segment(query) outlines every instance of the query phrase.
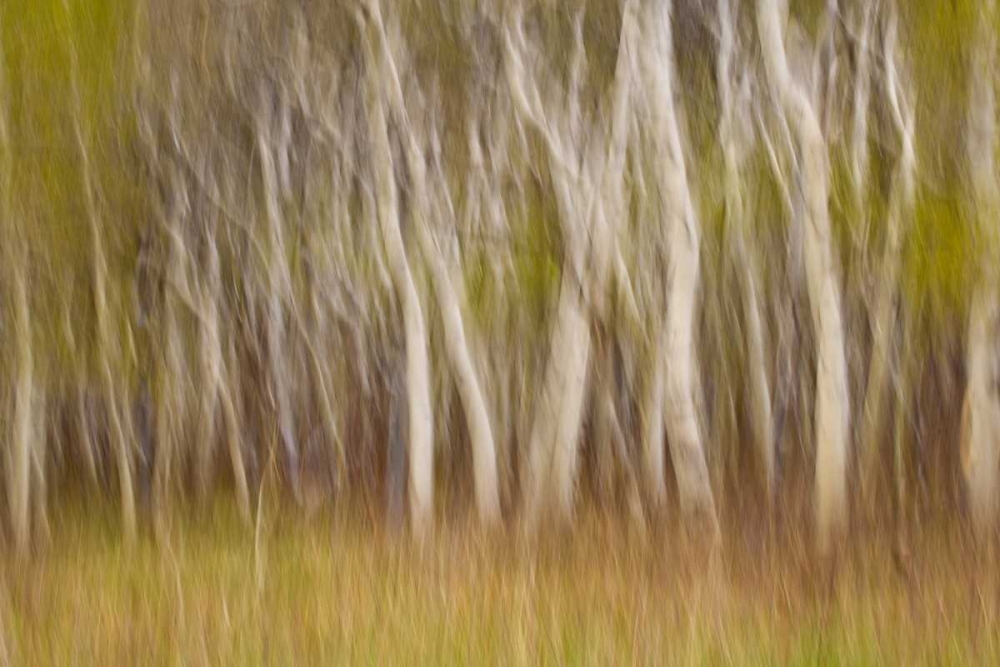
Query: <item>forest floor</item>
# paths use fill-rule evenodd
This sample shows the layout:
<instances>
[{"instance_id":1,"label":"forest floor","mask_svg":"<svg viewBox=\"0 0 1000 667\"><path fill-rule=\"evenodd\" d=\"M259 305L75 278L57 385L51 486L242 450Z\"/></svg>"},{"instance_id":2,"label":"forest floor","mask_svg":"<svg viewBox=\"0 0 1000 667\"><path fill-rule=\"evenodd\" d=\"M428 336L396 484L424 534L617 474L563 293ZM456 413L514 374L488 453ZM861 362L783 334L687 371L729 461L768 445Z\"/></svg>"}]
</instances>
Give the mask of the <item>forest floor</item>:
<instances>
[{"instance_id":1,"label":"forest floor","mask_svg":"<svg viewBox=\"0 0 1000 667\"><path fill-rule=\"evenodd\" d=\"M144 534L133 548L125 548L113 513L69 509L52 513L50 540L29 562L0 555L0 660L12 664L652 664L1000 664L1000 610L995 563L976 565L957 530L927 529L910 538L912 553L904 567L882 540L851 539L875 545L845 548L835 579L816 574L803 538L767 539L748 531L711 553L667 538L629 535L614 522L588 514L572 534L550 535L528 557L502 536L486 536L454 526L442 529L422 548L361 521L320 513L308 519L273 510L257 530L243 528L225 502L200 517L174 520L161 544Z\"/></svg>"}]
</instances>

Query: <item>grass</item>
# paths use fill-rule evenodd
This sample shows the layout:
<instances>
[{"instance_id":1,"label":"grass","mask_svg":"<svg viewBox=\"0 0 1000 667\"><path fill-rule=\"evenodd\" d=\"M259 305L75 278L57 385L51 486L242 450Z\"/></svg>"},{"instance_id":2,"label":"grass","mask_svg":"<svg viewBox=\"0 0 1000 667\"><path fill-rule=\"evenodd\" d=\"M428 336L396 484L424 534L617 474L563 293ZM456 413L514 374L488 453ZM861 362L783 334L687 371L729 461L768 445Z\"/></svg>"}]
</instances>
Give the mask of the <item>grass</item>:
<instances>
[{"instance_id":1,"label":"grass","mask_svg":"<svg viewBox=\"0 0 1000 667\"><path fill-rule=\"evenodd\" d=\"M418 551L407 542L351 520L324 515L264 522L258 558L252 531L242 531L232 511L220 505L207 518L176 520L164 545L145 539L131 550L121 544L112 513L61 511L54 514L52 540L33 562L18 564L5 557L0 588L4 654L12 664L645 664L985 664L1000 657L1000 645L992 628L997 615L997 590L992 572L971 566L947 531L927 532L914 552L912 580L907 581L894 570L890 552L877 546L852 549L833 588L818 587L797 537L755 554L737 540L726 544L709 568L694 549L664 538L640 540L605 521L587 515L573 535L547 539L532 557L520 556L499 537L475 537L457 527L441 528L432 545Z\"/></svg>"}]
</instances>

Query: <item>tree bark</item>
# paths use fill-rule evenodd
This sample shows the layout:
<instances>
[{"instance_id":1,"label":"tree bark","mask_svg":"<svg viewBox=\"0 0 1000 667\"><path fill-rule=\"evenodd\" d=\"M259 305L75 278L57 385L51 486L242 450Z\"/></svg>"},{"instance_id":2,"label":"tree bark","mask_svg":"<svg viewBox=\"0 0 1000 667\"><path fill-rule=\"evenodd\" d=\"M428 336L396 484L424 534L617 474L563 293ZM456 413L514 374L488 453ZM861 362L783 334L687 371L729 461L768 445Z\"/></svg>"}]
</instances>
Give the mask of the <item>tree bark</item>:
<instances>
[{"instance_id":1,"label":"tree bark","mask_svg":"<svg viewBox=\"0 0 1000 667\"><path fill-rule=\"evenodd\" d=\"M966 480L974 526L981 536L995 530L1000 476L1000 450L997 445L1000 434L1000 404L997 397L997 369L996 330L1000 313L1000 291L996 259L1000 244L997 219L1000 214L1000 197L994 164L996 109L993 74L996 66L996 1L988 0L981 5L972 69L968 133L967 137L977 242L981 255L981 272L975 287L971 306L967 353L968 393L968 459Z\"/></svg>"},{"instance_id":2,"label":"tree bark","mask_svg":"<svg viewBox=\"0 0 1000 667\"><path fill-rule=\"evenodd\" d=\"M700 516L707 520L714 538L718 536L718 523L695 403L696 355L693 342L695 309L699 276L699 235L688 183L673 90L674 67L670 3L647 2L642 24L645 31L640 59L656 173L658 178L659 210L663 218L668 250L666 321L658 335L658 355L653 371L662 373L663 409L678 486L682 513L689 519ZM654 484L653 498L663 498L662 454L651 450L646 459L654 466L649 474ZM646 432L653 435L646 448L658 448L658 423L651 423Z\"/></svg>"},{"instance_id":3,"label":"tree bark","mask_svg":"<svg viewBox=\"0 0 1000 667\"><path fill-rule=\"evenodd\" d=\"M472 447L475 494L480 519L486 524L496 524L500 517L495 444L485 400L470 354L458 298L442 253L432 233L432 209L426 171L426 162L407 112L396 66L389 48L378 2L372 2L372 18L388 78L385 86L391 110L403 129L402 143L413 195L410 209L414 217L417 240L421 253L430 270L431 281L441 314L448 364L455 381L464 410Z\"/></svg>"},{"instance_id":4,"label":"tree bark","mask_svg":"<svg viewBox=\"0 0 1000 667\"><path fill-rule=\"evenodd\" d=\"M766 73L783 114L789 121L796 136L800 174L804 201L803 238L806 279L817 349L817 379L815 413L815 509L817 546L821 554L829 554L837 536L847 527L847 493L846 480L849 409L844 334L840 308L839 287L835 270L828 205L829 183L825 145L817 114L802 87L793 80L787 62L780 14L776 0L759 0L756 17Z\"/></svg>"},{"instance_id":5,"label":"tree bark","mask_svg":"<svg viewBox=\"0 0 1000 667\"><path fill-rule=\"evenodd\" d=\"M13 433L13 445L8 477L8 490L15 551L21 557L27 556L30 546L30 478L32 451L35 446L34 419L33 409L35 390L35 373L32 347L28 295L24 277L24 263L16 262L12 278L13 288L13 312L16 358L16 390L14 398Z\"/></svg>"},{"instance_id":6,"label":"tree bark","mask_svg":"<svg viewBox=\"0 0 1000 667\"><path fill-rule=\"evenodd\" d=\"M361 27L364 36L369 70L367 74L367 109L369 113L377 213L392 281L403 312L406 358L406 377L408 404L409 499L412 530L418 539L423 539L432 525L434 484L433 477L433 417L431 409L429 364L424 319L419 297L412 276L400 227L397 194L387 122L379 79L383 64L362 20Z\"/></svg>"}]
</instances>

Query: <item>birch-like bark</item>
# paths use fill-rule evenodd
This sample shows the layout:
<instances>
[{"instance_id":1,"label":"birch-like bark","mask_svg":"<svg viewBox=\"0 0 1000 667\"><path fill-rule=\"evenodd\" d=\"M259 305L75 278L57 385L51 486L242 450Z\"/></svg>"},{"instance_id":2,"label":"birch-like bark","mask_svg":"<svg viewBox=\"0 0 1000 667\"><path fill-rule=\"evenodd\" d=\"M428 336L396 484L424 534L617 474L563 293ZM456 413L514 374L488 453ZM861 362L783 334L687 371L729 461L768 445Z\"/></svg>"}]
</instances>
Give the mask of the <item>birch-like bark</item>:
<instances>
[{"instance_id":1,"label":"birch-like bark","mask_svg":"<svg viewBox=\"0 0 1000 667\"><path fill-rule=\"evenodd\" d=\"M523 35L517 11L512 10L505 27L505 74L519 117L541 133L546 146L565 249L558 305L539 408L535 415L528 445L528 468L524 497L526 533L536 532L546 503L546 486L553 485L557 512L566 521L572 517L580 432L587 386L587 372L591 348L590 307L600 314L612 259L616 253L614 222L622 211L619 178L625 160L634 53L637 44L636 2L631 0L625 5L615 78L612 88L610 120L607 143L595 139L584 149L579 107L583 57L582 25L578 16L575 47L566 108L545 109L536 82L528 77L522 63Z\"/></svg>"},{"instance_id":2,"label":"birch-like bark","mask_svg":"<svg viewBox=\"0 0 1000 667\"><path fill-rule=\"evenodd\" d=\"M475 494L480 519L486 524L495 524L500 518L495 444L486 404L468 346L458 297L441 250L432 233L430 192L427 183L426 162L405 105L398 73L388 42L377 0L370 4L375 35L380 45L387 79L385 87L391 111L403 131L402 144L409 175L412 198L410 210L414 217L414 225L419 249L430 270L431 281L441 314L447 360L458 390L464 410L472 447Z\"/></svg>"},{"instance_id":3,"label":"birch-like bark","mask_svg":"<svg viewBox=\"0 0 1000 667\"><path fill-rule=\"evenodd\" d=\"M788 120L796 136L803 201L802 233L807 285L817 349L817 381L814 419L816 452L815 501L817 545L821 554L830 553L836 535L847 526L847 495L846 480L849 409L844 335L840 306L839 287L835 269L828 203L829 185L826 148L817 114L802 86L792 79L785 52L783 30L777 0L760 0L757 5L756 19L767 77L783 114Z\"/></svg>"},{"instance_id":4,"label":"birch-like bark","mask_svg":"<svg viewBox=\"0 0 1000 667\"><path fill-rule=\"evenodd\" d=\"M406 381L408 406L409 500L412 529L419 540L430 530L433 517L433 422L427 340L422 309L412 275L400 227L397 193L383 92L379 81L384 65L379 51L367 29L367 22L361 19L360 24L368 66L366 93L366 106L369 116L377 214L392 282L403 312L406 356Z\"/></svg>"},{"instance_id":5,"label":"birch-like bark","mask_svg":"<svg viewBox=\"0 0 1000 667\"><path fill-rule=\"evenodd\" d=\"M622 172L624 167L630 127L632 90L635 76L635 54L638 40L637 1L629 0L624 7L615 74L610 94L607 137L591 144L592 150L585 150L585 163L577 186L584 189L576 195L585 203L582 209L587 234L586 265L577 279L581 281L589 317L585 327L578 334L581 340L586 336L587 357L591 355L591 316L602 320L609 315L606 295L611 281L614 277L612 261L618 254L618 223L627 213L624 201ZM560 511L564 517L571 515L579 452L578 443L579 431L587 388L586 377L587 360L582 360L579 393L574 389L566 394L567 399L580 402L575 429L567 422L557 437L552 470ZM577 22L577 44L582 44L582 22ZM572 94L578 96L580 84L574 82ZM628 278L626 273L619 283L627 288ZM571 107L571 118L580 113Z\"/></svg>"},{"instance_id":6,"label":"birch-like bark","mask_svg":"<svg viewBox=\"0 0 1000 667\"><path fill-rule=\"evenodd\" d=\"M32 350L28 296L25 280L26 263L24 241L20 239L11 197L13 164L7 114L9 97L6 82L5 62L0 58L0 225L7 238L7 247L1 251L11 310L6 319L6 330L13 333L14 368L15 376L10 438L10 450L6 458L6 488L15 552L22 557L27 555L30 545L29 501L30 497L30 460L33 436L32 398L34 394L34 363ZM0 41L0 53L4 45Z\"/></svg>"},{"instance_id":7,"label":"birch-like bark","mask_svg":"<svg viewBox=\"0 0 1000 667\"><path fill-rule=\"evenodd\" d=\"M699 274L699 231L688 182L673 91L674 67L670 3L646 2L642 22L644 31L639 60L656 173L660 215L663 219L668 248L667 311L665 324L656 337L657 351L654 372L663 373L663 380L655 380L654 391L658 394L662 382L663 409L678 486L682 513L689 518L700 515L709 521L714 538L718 532L718 524L695 401L696 359L693 337ZM661 448L658 444L663 436L646 431L653 436L647 444L647 462L654 501L662 502L664 491ZM660 431L662 427L655 423L648 428Z\"/></svg>"},{"instance_id":8,"label":"birch-like bark","mask_svg":"<svg viewBox=\"0 0 1000 667\"><path fill-rule=\"evenodd\" d=\"M473 452L474 481L477 506L481 520L487 524L495 524L500 518L497 465L494 439L485 401L466 340L466 336L458 299L441 251L426 225L418 224L417 234L422 253L430 267L432 280L440 309L445 336L445 346L448 359L465 411Z\"/></svg>"},{"instance_id":9,"label":"birch-like bark","mask_svg":"<svg viewBox=\"0 0 1000 667\"><path fill-rule=\"evenodd\" d=\"M15 263L12 277L13 289L13 330L15 338L16 367L12 442L12 453L8 476L8 491L15 550L22 557L27 555L30 545L30 477L32 453L35 438L33 409L35 392L35 371L30 328L31 324L27 289L25 283L25 266L23 260Z\"/></svg>"},{"instance_id":10,"label":"birch-like bark","mask_svg":"<svg viewBox=\"0 0 1000 667\"><path fill-rule=\"evenodd\" d=\"M556 127L557 123L567 123L569 114L549 119L534 81L530 79L522 63L522 55L525 49L520 16L513 9L504 31L506 49L504 61L505 73L519 119L540 132L545 142L560 220L565 250L556 316L548 347L549 355L540 396L540 403L533 418L528 444L527 461L523 491L524 530L529 537L537 532L549 496L548 492L556 455L565 466L575 461L582 415L590 341L589 321L584 300L583 268L585 249L580 209L576 198L582 189L575 180L574 159L567 156L566 140L580 135L571 128ZM573 487L556 487L554 493L559 514L567 521L572 514ZM577 41L576 50L578 59L582 44ZM579 94L570 83L570 95Z\"/></svg>"},{"instance_id":11,"label":"birch-like bark","mask_svg":"<svg viewBox=\"0 0 1000 667\"><path fill-rule=\"evenodd\" d=\"M484 126L487 137L480 142L480 120L475 113L469 113L466 135L470 163L465 194L466 204L456 230L459 235L458 244L462 247L462 234L497 240L480 259L487 262L494 286L503 286L512 274L513 252L501 188L502 163L509 155L509 114L501 113L498 108L504 100L495 98ZM507 326L491 326L470 317L467 333L484 391L490 403L489 411L496 450L498 493L501 503L508 503L512 497L516 456L515 435L520 425L514 408L518 394L512 388L513 378L525 376L522 344L518 341L516 321L508 319L523 317L523 311L515 307L504 313L510 306L501 301L497 304L500 310L499 322L506 321ZM472 312L472 304L468 290L461 290L459 297L464 312ZM450 267L455 285L462 285L462 271L457 262L452 261ZM483 143L491 148L490 160L483 156ZM497 72L491 71L488 78L496 83ZM479 109L478 116L485 116L484 108Z\"/></svg>"},{"instance_id":12,"label":"birch-like bark","mask_svg":"<svg viewBox=\"0 0 1000 667\"><path fill-rule=\"evenodd\" d=\"M994 70L997 62L995 24L997 8L995 0L988 0L981 5L972 69L967 144L978 246L981 254L981 274L975 287L971 307L967 349L968 459L965 469L970 506L974 525L978 533L985 534L995 529L996 525L1000 471L1000 450L997 445L1000 434L1000 406L997 395L996 331L1000 312L1000 294L996 259L1000 243L997 221L1000 210L1000 198L994 161L996 113Z\"/></svg>"}]
</instances>

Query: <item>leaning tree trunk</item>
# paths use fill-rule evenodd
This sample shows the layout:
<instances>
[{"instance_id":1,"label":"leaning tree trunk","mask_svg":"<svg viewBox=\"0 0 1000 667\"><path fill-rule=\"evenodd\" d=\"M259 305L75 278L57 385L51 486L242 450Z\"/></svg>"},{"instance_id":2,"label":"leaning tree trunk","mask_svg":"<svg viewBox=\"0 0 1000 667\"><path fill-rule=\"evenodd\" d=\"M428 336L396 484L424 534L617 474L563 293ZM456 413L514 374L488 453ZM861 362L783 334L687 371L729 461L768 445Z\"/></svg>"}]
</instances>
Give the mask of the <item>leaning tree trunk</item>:
<instances>
[{"instance_id":1,"label":"leaning tree trunk","mask_svg":"<svg viewBox=\"0 0 1000 667\"><path fill-rule=\"evenodd\" d=\"M433 507L433 419L431 407L430 375L424 318L417 290L411 272L401 231L391 148L388 135L388 124L379 80L384 64L363 22L361 28L364 37L367 63L367 107L371 131L372 155L377 213L392 281L403 312L406 358L406 379L408 406L409 498L412 528L416 537L421 539L431 527Z\"/></svg>"},{"instance_id":2,"label":"leaning tree trunk","mask_svg":"<svg viewBox=\"0 0 1000 667\"><path fill-rule=\"evenodd\" d=\"M756 16L766 73L782 112L789 122L796 136L803 201L802 225L806 279L817 349L817 382L814 420L816 453L815 502L817 544L821 554L829 554L835 538L847 525L847 494L846 479L849 412L845 345L828 205L829 189L826 148L817 113L802 86L793 81L787 62L780 14L777 0L759 0Z\"/></svg>"},{"instance_id":3,"label":"leaning tree trunk","mask_svg":"<svg viewBox=\"0 0 1000 667\"><path fill-rule=\"evenodd\" d=\"M647 2L643 25L645 31L640 52L640 66L653 150L652 160L658 180L659 212L663 217L668 249L667 309L666 322L656 337L657 351L653 373L663 374L663 380L655 379L652 418L647 427L647 462L654 500L661 503L665 495L661 426L657 414L660 393L678 486L682 513L689 518L700 516L709 522L714 538L718 536L718 524L695 401L696 357L693 338L699 275L699 232L688 182L673 89L674 67L670 3Z\"/></svg>"},{"instance_id":4,"label":"leaning tree trunk","mask_svg":"<svg viewBox=\"0 0 1000 667\"><path fill-rule=\"evenodd\" d=\"M440 249L425 225L418 223L417 234L422 253L430 267L430 272L442 319L445 349L464 409L472 447L476 502L480 518L485 524L495 524L500 517L496 455L493 434L484 398L467 343L458 299Z\"/></svg>"},{"instance_id":5,"label":"leaning tree trunk","mask_svg":"<svg viewBox=\"0 0 1000 667\"><path fill-rule=\"evenodd\" d=\"M378 4L374 1L372 15L376 38L380 45L387 79L384 83L393 116L399 120L404 135L402 141L412 194L410 209L413 215L417 240L421 253L428 265L432 284L441 315L447 359L464 409L472 447L475 494L480 519L487 524L495 524L500 517L495 444L486 404L468 346L458 298L443 256L431 228L432 210L426 172L426 159L420 147L407 111L396 66L389 47Z\"/></svg>"},{"instance_id":6,"label":"leaning tree trunk","mask_svg":"<svg viewBox=\"0 0 1000 667\"><path fill-rule=\"evenodd\" d=\"M586 147L582 146L584 133L579 114L584 49L581 16L577 21L567 106L546 110L535 82L526 77L515 36L523 41L522 26L516 21L508 22L504 37L506 44L505 73L517 112L541 133L545 142L565 248L556 318L549 345L549 356L539 408L535 415L528 446L529 461L524 495L525 530L530 535L536 532L545 506L547 484L554 487L557 512L565 521L572 517L580 432L584 412L591 344L591 307L601 313L612 260L616 253L614 217L623 212L619 183L628 135L633 53L637 36L634 0L624 8L615 79L612 88L609 131L606 143L599 136Z\"/></svg>"},{"instance_id":7,"label":"leaning tree trunk","mask_svg":"<svg viewBox=\"0 0 1000 667\"><path fill-rule=\"evenodd\" d=\"M539 407L535 410L527 446L527 467L523 489L524 532L529 536L536 534L545 508L557 455L561 466L573 466L577 452L591 342L588 316L584 294L585 242L581 207L578 202L582 189L571 149L580 148L572 142L567 147L561 139L580 136L564 125L577 120L561 108L551 114L543 107L537 86L523 67L521 56L524 36L518 21L509 21L504 27L506 50L504 60L505 74L515 107L520 117L540 132L545 142L565 249L555 322L548 344L549 356L541 389ZM573 488L571 484L558 486L554 491L559 514L567 521L572 514ZM575 80L571 80L568 95L579 95ZM577 60L583 46L579 41L575 45ZM572 479L572 472L563 472L562 479Z\"/></svg>"}]
</instances>

